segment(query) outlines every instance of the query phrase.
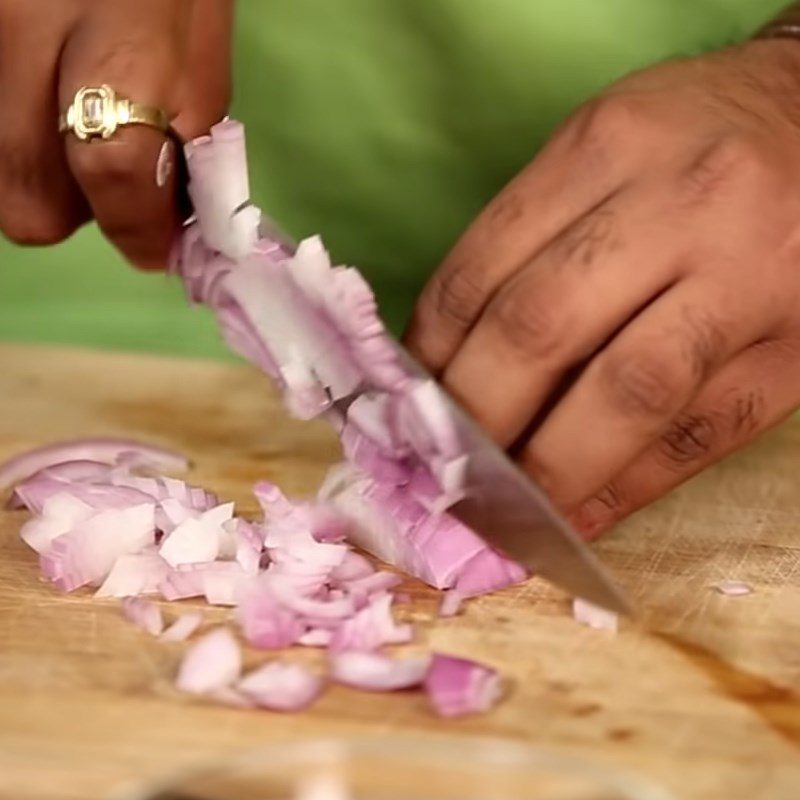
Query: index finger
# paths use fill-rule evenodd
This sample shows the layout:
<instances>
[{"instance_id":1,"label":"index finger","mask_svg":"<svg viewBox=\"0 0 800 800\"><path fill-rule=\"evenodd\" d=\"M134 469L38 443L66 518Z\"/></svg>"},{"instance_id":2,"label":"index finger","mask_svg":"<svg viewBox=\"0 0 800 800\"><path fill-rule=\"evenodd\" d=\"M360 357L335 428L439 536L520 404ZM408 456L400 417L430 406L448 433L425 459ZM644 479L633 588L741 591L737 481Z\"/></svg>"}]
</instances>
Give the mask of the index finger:
<instances>
[{"instance_id":1,"label":"index finger","mask_svg":"<svg viewBox=\"0 0 800 800\"><path fill-rule=\"evenodd\" d=\"M624 182L633 156L630 148L606 149L613 145L613 135L605 132L613 127L608 124L607 100L584 110L547 144L540 154L493 199L457 243L425 287L415 307L405 340L412 353L436 375L443 371L496 291L565 228L606 201Z\"/></svg>"},{"instance_id":2,"label":"index finger","mask_svg":"<svg viewBox=\"0 0 800 800\"><path fill-rule=\"evenodd\" d=\"M180 108L180 81L184 56L182 46L191 8L190 0L117 0L113 3L98 3L77 27L66 44L62 57L59 87L61 109L70 105L78 88L108 86L120 96L151 107L162 109L171 120ZM82 141L71 133L65 134L67 159L101 229L129 260L143 268L164 267L180 221L175 198L174 176L164 169L157 175L158 164L174 155L163 131L143 125L119 127L111 138Z\"/></svg>"}]
</instances>

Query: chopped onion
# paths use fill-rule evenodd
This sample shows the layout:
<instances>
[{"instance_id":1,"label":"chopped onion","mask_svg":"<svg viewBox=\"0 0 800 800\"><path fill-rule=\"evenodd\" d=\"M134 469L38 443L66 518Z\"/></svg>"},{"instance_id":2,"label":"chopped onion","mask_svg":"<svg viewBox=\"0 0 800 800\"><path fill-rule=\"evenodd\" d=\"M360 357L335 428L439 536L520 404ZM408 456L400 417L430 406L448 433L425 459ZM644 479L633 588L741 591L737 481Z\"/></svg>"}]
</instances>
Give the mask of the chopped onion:
<instances>
[{"instance_id":1,"label":"chopped onion","mask_svg":"<svg viewBox=\"0 0 800 800\"><path fill-rule=\"evenodd\" d=\"M233 687L226 686L207 693L205 693L206 697L216 703L234 708L249 709L255 708L255 703L246 696Z\"/></svg>"},{"instance_id":2,"label":"chopped onion","mask_svg":"<svg viewBox=\"0 0 800 800\"><path fill-rule=\"evenodd\" d=\"M440 617L449 617L456 616L459 612L463 601L463 597L457 590L453 589L444 593L440 606L439 613Z\"/></svg>"},{"instance_id":3,"label":"chopped onion","mask_svg":"<svg viewBox=\"0 0 800 800\"><path fill-rule=\"evenodd\" d=\"M247 641L255 647L262 649L279 649L293 644L303 635L305 628L303 621L292 611L281 604L270 590L269 580L265 574L251 579L243 586L236 612L236 618Z\"/></svg>"},{"instance_id":4,"label":"chopped onion","mask_svg":"<svg viewBox=\"0 0 800 800\"><path fill-rule=\"evenodd\" d=\"M573 615L576 621L589 627L599 630L605 630L615 632L618 630L618 616L616 613L592 604L580 598L573 599Z\"/></svg>"},{"instance_id":5,"label":"chopped onion","mask_svg":"<svg viewBox=\"0 0 800 800\"><path fill-rule=\"evenodd\" d=\"M441 388L433 380L420 380L394 347L380 319L372 290L356 269L334 265L318 236L293 247L250 202L243 126L228 119L185 147L196 219L185 227L169 268L181 278L190 301L204 304L214 313L227 344L275 380L291 415L326 419L339 434L348 464L331 472L314 503L292 503L274 486L264 482L253 488L265 518L256 522L243 520L209 491L157 473L186 468L186 460L169 451L114 438L64 443L25 454L0 467L0 487L20 482L11 503L26 505L34 515L21 534L39 554L43 575L64 591L94 584L100 596L159 594L166 600L203 596L211 604L233 606L244 637L255 647L326 646L342 674L391 687L420 681L424 662L402 659L395 663L376 653L384 645L410 642L414 628L393 619L393 592L401 578L379 570L349 547L351 543L437 588L448 589L441 613L457 613L460 600L522 581L526 571L487 544L447 510L464 497L470 465ZM319 691L318 678L292 665L270 664L238 683L242 654L230 633L220 628L191 646L179 670L178 687L232 704L286 709L300 707ZM500 682L492 670L460 660L437 657L425 682L435 703L453 715L487 706ZM162 635L169 641L189 636L200 620L181 618ZM439 673L454 675L449 695L439 683Z\"/></svg>"},{"instance_id":6,"label":"chopped onion","mask_svg":"<svg viewBox=\"0 0 800 800\"><path fill-rule=\"evenodd\" d=\"M49 547L41 553L40 564L43 575L63 591L71 591L85 585L99 585L103 583L120 557L127 554L139 553L153 542L155 530L154 521L154 506L148 504L131 506L125 509L100 512L53 539Z\"/></svg>"},{"instance_id":7,"label":"chopped onion","mask_svg":"<svg viewBox=\"0 0 800 800\"><path fill-rule=\"evenodd\" d=\"M345 620L334 631L330 646L332 651L372 651L388 644L407 644L413 639L413 629L411 625L395 623L390 609L394 598L389 594L384 593L373 597L366 606Z\"/></svg>"},{"instance_id":8,"label":"chopped onion","mask_svg":"<svg viewBox=\"0 0 800 800\"><path fill-rule=\"evenodd\" d=\"M260 707L278 711L297 711L310 705L322 691L323 685L322 680L305 667L298 664L272 662L264 665L244 676L236 685L238 691Z\"/></svg>"},{"instance_id":9,"label":"chopped onion","mask_svg":"<svg viewBox=\"0 0 800 800\"><path fill-rule=\"evenodd\" d=\"M729 596L745 596L753 593L753 587L745 582L734 580L724 580L714 584L710 587L721 594Z\"/></svg>"},{"instance_id":10,"label":"chopped onion","mask_svg":"<svg viewBox=\"0 0 800 800\"><path fill-rule=\"evenodd\" d=\"M233 512L233 503L213 507L196 518L190 517L179 523L164 540L159 549L160 556L173 567L184 565L205 563L214 561L220 553L222 542L227 536L223 524L231 519Z\"/></svg>"},{"instance_id":11,"label":"chopped onion","mask_svg":"<svg viewBox=\"0 0 800 800\"><path fill-rule=\"evenodd\" d=\"M465 597L522 581L525 570L487 547L477 535L444 512L463 497L468 464L441 388L433 380L420 380L400 360L378 315L374 295L361 275L351 267L335 267L318 236L302 241L294 251L286 240L259 226L259 215L242 196L248 191L244 128L230 119L220 129L187 145L187 155L197 222L185 230L172 267L183 279L189 297L214 311L223 336L231 347L268 374L279 385L287 410L299 418L326 417L340 434L345 453L354 471L354 480L327 495L353 523L352 539L366 550L439 588L457 587Z\"/></svg>"},{"instance_id":12,"label":"chopped onion","mask_svg":"<svg viewBox=\"0 0 800 800\"><path fill-rule=\"evenodd\" d=\"M312 628L298 638L297 644L309 647L328 647L331 642L333 634L330 629L318 628Z\"/></svg>"},{"instance_id":13,"label":"chopped onion","mask_svg":"<svg viewBox=\"0 0 800 800\"><path fill-rule=\"evenodd\" d=\"M105 580L95 594L95 598L114 597L120 598L158 593L160 585L170 569L153 546L152 550L148 548L139 553L119 556Z\"/></svg>"},{"instance_id":14,"label":"chopped onion","mask_svg":"<svg viewBox=\"0 0 800 800\"><path fill-rule=\"evenodd\" d=\"M434 709L441 717L456 717L476 713L485 713L497 703L503 694L503 687L498 673L493 669L469 660L435 653L425 679L425 689L429 700Z\"/></svg>"},{"instance_id":15,"label":"chopped onion","mask_svg":"<svg viewBox=\"0 0 800 800\"><path fill-rule=\"evenodd\" d=\"M136 597L127 597L122 602L122 611L126 618L131 622L156 637L163 632L164 624L161 609L153 602Z\"/></svg>"},{"instance_id":16,"label":"chopped onion","mask_svg":"<svg viewBox=\"0 0 800 800\"><path fill-rule=\"evenodd\" d=\"M161 641L176 642L187 640L201 625L203 620L203 614L199 611L191 611L182 614L160 634Z\"/></svg>"},{"instance_id":17,"label":"chopped onion","mask_svg":"<svg viewBox=\"0 0 800 800\"><path fill-rule=\"evenodd\" d=\"M421 684L432 661L426 656L393 659L377 652L383 645L408 643L413 635L412 626L394 621L392 591L402 581L397 574L376 570L369 561L342 542L350 524L327 504L292 503L274 485L260 484L254 489L266 515L262 522L249 522L233 516L233 504L222 504L212 494L167 477L139 477L125 467L96 469L85 465L38 475L19 496L30 499L35 515L23 528L23 538L41 553L43 574L65 591L88 583L101 584L96 595L123 597L123 613L136 624L165 641L180 642L192 635L203 621L199 611L182 614L165 631L160 608L142 595L160 593L166 600L202 596L211 604L232 605L247 641L260 648L275 649L295 644L329 648L332 677L342 683L373 691L391 691ZM189 648L179 669L178 688L234 707L261 707L288 711L305 707L321 691L322 681L302 667L280 663L268 664L240 681L241 651L229 630L213 630ZM470 666L473 683L457 683L457 701L449 698L444 713L455 714L478 709L489 700L494 683L479 665ZM457 608L462 590L454 589L445 597L445 607ZM478 557L485 551L479 547L473 551ZM442 557L436 545L434 558Z\"/></svg>"},{"instance_id":18,"label":"chopped onion","mask_svg":"<svg viewBox=\"0 0 800 800\"><path fill-rule=\"evenodd\" d=\"M232 634L227 628L218 628L204 636L188 649L180 665L176 683L177 688L182 691L195 694L208 694L228 688L239 678L242 668L242 656L240 648Z\"/></svg>"},{"instance_id":19,"label":"chopped onion","mask_svg":"<svg viewBox=\"0 0 800 800\"><path fill-rule=\"evenodd\" d=\"M57 538L67 533L79 524L85 522L93 516L94 510L87 503L66 492L59 492L48 499L42 506L39 516L31 519L23 525L19 536L25 543L39 554L46 552Z\"/></svg>"},{"instance_id":20,"label":"chopped onion","mask_svg":"<svg viewBox=\"0 0 800 800\"><path fill-rule=\"evenodd\" d=\"M108 437L98 437L64 441L27 451L3 463L0 467L0 490L7 489L45 469L65 462L88 461L112 464L118 463L121 458L133 456L140 463L158 471L171 472L187 470L189 463L182 455L167 449L127 439Z\"/></svg>"},{"instance_id":21,"label":"chopped onion","mask_svg":"<svg viewBox=\"0 0 800 800\"><path fill-rule=\"evenodd\" d=\"M381 654L350 651L334 654L331 659L331 673L334 680L356 688L372 691L391 691L410 688L418 686L423 682L431 663L431 656L417 656L401 658L392 658Z\"/></svg>"}]
</instances>

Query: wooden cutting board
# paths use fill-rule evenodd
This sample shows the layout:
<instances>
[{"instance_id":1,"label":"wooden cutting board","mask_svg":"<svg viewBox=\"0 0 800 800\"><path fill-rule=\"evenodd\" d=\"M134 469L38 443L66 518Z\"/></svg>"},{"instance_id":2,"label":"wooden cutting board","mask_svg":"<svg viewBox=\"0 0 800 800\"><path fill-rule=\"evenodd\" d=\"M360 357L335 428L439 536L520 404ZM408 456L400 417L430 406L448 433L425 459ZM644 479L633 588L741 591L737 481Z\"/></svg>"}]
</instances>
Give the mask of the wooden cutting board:
<instances>
[{"instance_id":1,"label":"wooden cutting board","mask_svg":"<svg viewBox=\"0 0 800 800\"><path fill-rule=\"evenodd\" d=\"M0 796L5 800L88 800L163 774L177 766L290 737L357 735L384 737L396 732L506 737L557 749L636 771L668 787L680 798L761 798L795 800L800 792L800 422L795 422L626 523L597 548L642 609L642 619L616 636L579 627L570 617L568 598L538 580L472 602L461 617L436 620L436 593L410 581L411 602L404 614L418 622L422 639L435 648L484 660L499 667L514 684L508 700L488 716L447 723L432 716L418 695L371 696L335 687L308 713L286 716L209 706L175 695L170 682L183 645L160 645L122 620L116 602L94 601L88 593L63 596L38 580L36 558L16 537L25 513L0 511ZM1 346L0 351L0 458L51 440L85 435L120 434L179 448L196 461L190 478L240 502L244 512L255 511L247 489L259 477L274 480L291 494L312 494L338 448L324 425L292 422L282 414L265 380L245 367L65 349ZM726 577L752 583L756 593L738 599L718 595L709 585ZM208 614L209 623L226 615L220 611Z\"/></svg>"}]
</instances>

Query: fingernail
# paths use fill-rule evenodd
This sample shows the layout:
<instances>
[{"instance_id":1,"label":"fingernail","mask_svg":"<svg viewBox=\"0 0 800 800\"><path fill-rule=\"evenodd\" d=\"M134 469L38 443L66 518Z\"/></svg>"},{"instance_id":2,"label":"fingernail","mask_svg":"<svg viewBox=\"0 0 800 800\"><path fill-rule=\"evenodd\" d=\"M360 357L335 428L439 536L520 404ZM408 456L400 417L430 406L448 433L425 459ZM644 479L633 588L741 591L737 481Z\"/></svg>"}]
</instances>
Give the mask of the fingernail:
<instances>
[{"instance_id":1,"label":"fingernail","mask_svg":"<svg viewBox=\"0 0 800 800\"><path fill-rule=\"evenodd\" d=\"M161 188L166 185L173 168L173 163L171 145L170 141L165 141L162 145L157 159L155 179L157 187Z\"/></svg>"}]
</instances>

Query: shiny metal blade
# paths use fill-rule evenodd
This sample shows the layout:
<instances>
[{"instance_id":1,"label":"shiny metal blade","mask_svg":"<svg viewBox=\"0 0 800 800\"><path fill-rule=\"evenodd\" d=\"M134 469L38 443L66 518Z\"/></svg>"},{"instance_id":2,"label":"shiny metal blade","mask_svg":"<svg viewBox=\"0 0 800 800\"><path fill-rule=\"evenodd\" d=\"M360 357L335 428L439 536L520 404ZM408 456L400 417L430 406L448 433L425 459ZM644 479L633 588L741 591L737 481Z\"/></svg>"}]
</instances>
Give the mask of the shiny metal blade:
<instances>
[{"instance_id":1,"label":"shiny metal blade","mask_svg":"<svg viewBox=\"0 0 800 800\"><path fill-rule=\"evenodd\" d=\"M466 497L448 511L471 528L489 543L534 572L573 595L610 610L625 614L632 614L632 606L592 551L553 507L542 490L525 474L508 457L446 392L442 389L457 427L460 443L468 457L465 484ZM424 379L433 378L397 343L399 357L409 371Z\"/></svg>"},{"instance_id":2,"label":"shiny metal blade","mask_svg":"<svg viewBox=\"0 0 800 800\"><path fill-rule=\"evenodd\" d=\"M466 487L467 497L449 511L493 545L534 572L575 596L618 613L631 613L631 606L592 551L557 513L541 490L526 476L496 447L477 436L470 423L461 429L469 454Z\"/></svg>"},{"instance_id":3,"label":"shiny metal blade","mask_svg":"<svg viewBox=\"0 0 800 800\"><path fill-rule=\"evenodd\" d=\"M467 498L448 511L471 528L489 543L537 574L575 596L615 612L631 614L632 607L595 555L557 512L544 494L483 431L442 388L442 393L449 406L468 460L466 479ZM267 217L262 215L261 233L281 242L289 253L295 249L294 241ZM399 360L409 372L424 380L434 380L410 355L400 343L394 342Z\"/></svg>"}]
</instances>

